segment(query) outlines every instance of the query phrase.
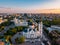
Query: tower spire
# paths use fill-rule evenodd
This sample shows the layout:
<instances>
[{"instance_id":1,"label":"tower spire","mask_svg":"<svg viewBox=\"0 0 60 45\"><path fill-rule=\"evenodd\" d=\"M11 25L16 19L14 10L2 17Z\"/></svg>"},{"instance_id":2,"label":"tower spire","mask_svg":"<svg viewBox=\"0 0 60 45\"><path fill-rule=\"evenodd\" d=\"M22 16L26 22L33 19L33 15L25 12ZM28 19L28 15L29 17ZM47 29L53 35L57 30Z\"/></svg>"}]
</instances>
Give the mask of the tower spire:
<instances>
[{"instance_id":1,"label":"tower spire","mask_svg":"<svg viewBox=\"0 0 60 45\"><path fill-rule=\"evenodd\" d=\"M42 38L42 34L43 26L42 22L43 21L39 22L39 30L41 38Z\"/></svg>"}]
</instances>

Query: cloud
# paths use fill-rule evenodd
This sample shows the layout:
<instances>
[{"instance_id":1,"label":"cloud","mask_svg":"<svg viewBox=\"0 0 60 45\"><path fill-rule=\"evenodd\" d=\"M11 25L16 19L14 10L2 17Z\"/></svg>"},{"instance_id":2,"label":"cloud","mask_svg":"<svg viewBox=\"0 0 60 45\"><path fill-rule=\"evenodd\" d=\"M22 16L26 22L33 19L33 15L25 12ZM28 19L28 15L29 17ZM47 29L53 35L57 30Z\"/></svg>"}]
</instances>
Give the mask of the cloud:
<instances>
[{"instance_id":1,"label":"cloud","mask_svg":"<svg viewBox=\"0 0 60 45\"><path fill-rule=\"evenodd\" d=\"M30 9L26 9L16 8L0 8L0 13L60 13L60 9L32 9L34 10Z\"/></svg>"},{"instance_id":2,"label":"cloud","mask_svg":"<svg viewBox=\"0 0 60 45\"><path fill-rule=\"evenodd\" d=\"M20 12L21 14L21 12L25 13L23 12L32 13L45 13L43 12L47 13L48 11L48 13L52 12L53 14L53 12L58 13L60 13L60 0L51 0L50 2L46 2L42 4L39 4L39 3L33 6L25 8L18 8L20 7L16 8L12 8L0 7L0 13L4 13L2 12L9 13L15 13ZM53 10L49 10L50 9L55 9ZM48 10L44 10L47 9L48 9ZM37 6L36 7L36 5L37 5ZM57 11L57 9L58 9L58 10Z\"/></svg>"}]
</instances>

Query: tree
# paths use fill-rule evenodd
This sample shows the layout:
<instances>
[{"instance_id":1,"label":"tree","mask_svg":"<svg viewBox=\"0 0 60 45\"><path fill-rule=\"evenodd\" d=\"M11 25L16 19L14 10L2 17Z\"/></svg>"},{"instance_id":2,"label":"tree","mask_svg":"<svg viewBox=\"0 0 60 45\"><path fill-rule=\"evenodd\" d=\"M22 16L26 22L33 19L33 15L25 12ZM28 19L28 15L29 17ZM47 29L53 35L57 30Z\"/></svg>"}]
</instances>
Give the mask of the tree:
<instances>
[{"instance_id":1,"label":"tree","mask_svg":"<svg viewBox=\"0 0 60 45\"><path fill-rule=\"evenodd\" d=\"M6 35L10 35L12 36L16 33L11 31L12 30L9 30L5 33L3 34Z\"/></svg>"},{"instance_id":2,"label":"tree","mask_svg":"<svg viewBox=\"0 0 60 45\"><path fill-rule=\"evenodd\" d=\"M14 27L11 31L14 33L17 33L17 29L15 28Z\"/></svg>"},{"instance_id":3,"label":"tree","mask_svg":"<svg viewBox=\"0 0 60 45\"><path fill-rule=\"evenodd\" d=\"M5 26L1 26L0 29L0 31L4 30Z\"/></svg>"},{"instance_id":4,"label":"tree","mask_svg":"<svg viewBox=\"0 0 60 45\"><path fill-rule=\"evenodd\" d=\"M25 37L23 36L19 37L21 38L17 38L15 39L16 43L24 43L25 41Z\"/></svg>"},{"instance_id":5,"label":"tree","mask_svg":"<svg viewBox=\"0 0 60 45\"><path fill-rule=\"evenodd\" d=\"M20 43L23 43L25 41L25 37L23 36L21 36L19 40Z\"/></svg>"},{"instance_id":6,"label":"tree","mask_svg":"<svg viewBox=\"0 0 60 45\"><path fill-rule=\"evenodd\" d=\"M8 35L5 35L4 37L8 43L9 41L10 43L10 40L12 36Z\"/></svg>"},{"instance_id":7,"label":"tree","mask_svg":"<svg viewBox=\"0 0 60 45\"><path fill-rule=\"evenodd\" d=\"M16 43L19 43L19 39L17 37L15 40Z\"/></svg>"},{"instance_id":8,"label":"tree","mask_svg":"<svg viewBox=\"0 0 60 45\"><path fill-rule=\"evenodd\" d=\"M60 17L59 19L55 19L52 21L52 25L60 25Z\"/></svg>"},{"instance_id":9,"label":"tree","mask_svg":"<svg viewBox=\"0 0 60 45\"><path fill-rule=\"evenodd\" d=\"M47 20L43 21L43 24L48 27L52 26L51 25L51 22Z\"/></svg>"},{"instance_id":10,"label":"tree","mask_svg":"<svg viewBox=\"0 0 60 45\"><path fill-rule=\"evenodd\" d=\"M17 32L21 32L22 31L26 28L28 27L22 26L18 26L14 28L18 29L17 30Z\"/></svg>"},{"instance_id":11,"label":"tree","mask_svg":"<svg viewBox=\"0 0 60 45\"><path fill-rule=\"evenodd\" d=\"M1 23L1 26L8 26L12 24L14 24L14 22L8 21Z\"/></svg>"},{"instance_id":12,"label":"tree","mask_svg":"<svg viewBox=\"0 0 60 45\"><path fill-rule=\"evenodd\" d=\"M4 38L2 37L4 36L0 36L0 39Z\"/></svg>"},{"instance_id":13,"label":"tree","mask_svg":"<svg viewBox=\"0 0 60 45\"><path fill-rule=\"evenodd\" d=\"M41 22L39 21L41 20L36 20L37 23Z\"/></svg>"}]
</instances>

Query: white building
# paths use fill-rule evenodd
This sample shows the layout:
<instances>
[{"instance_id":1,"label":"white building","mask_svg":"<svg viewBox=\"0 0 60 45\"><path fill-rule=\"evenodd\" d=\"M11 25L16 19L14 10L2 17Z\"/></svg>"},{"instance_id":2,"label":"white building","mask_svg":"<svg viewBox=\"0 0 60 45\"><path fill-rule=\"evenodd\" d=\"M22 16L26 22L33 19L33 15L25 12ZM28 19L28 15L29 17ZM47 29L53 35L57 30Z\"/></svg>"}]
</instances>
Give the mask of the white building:
<instances>
[{"instance_id":1,"label":"white building","mask_svg":"<svg viewBox=\"0 0 60 45\"><path fill-rule=\"evenodd\" d=\"M0 24L6 21L8 20L6 19L2 19L4 18L0 17Z\"/></svg>"},{"instance_id":2,"label":"white building","mask_svg":"<svg viewBox=\"0 0 60 45\"><path fill-rule=\"evenodd\" d=\"M28 26L28 22L26 20L22 20L15 18L14 19L15 26Z\"/></svg>"},{"instance_id":3,"label":"white building","mask_svg":"<svg viewBox=\"0 0 60 45\"><path fill-rule=\"evenodd\" d=\"M29 41L27 39L37 39L38 41L41 41L39 40L40 38L42 38L42 31L43 29L42 29L43 25L41 21L38 25L38 31L37 28L35 28L35 25L31 25L31 26L30 25L28 29L26 29L23 31L23 36L25 36L26 37L26 41ZM39 38L39 39L38 38Z\"/></svg>"},{"instance_id":4,"label":"white building","mask_svg":"<svg viewBox=\"0 0 60 45\"><path fill-rule=\"evenodd\" d=\"M48 29L50 33L52 30L56 30L60 31L60 26L52 25L52 26L47 28L47 31Z\"/></svg>"}]
</instances>

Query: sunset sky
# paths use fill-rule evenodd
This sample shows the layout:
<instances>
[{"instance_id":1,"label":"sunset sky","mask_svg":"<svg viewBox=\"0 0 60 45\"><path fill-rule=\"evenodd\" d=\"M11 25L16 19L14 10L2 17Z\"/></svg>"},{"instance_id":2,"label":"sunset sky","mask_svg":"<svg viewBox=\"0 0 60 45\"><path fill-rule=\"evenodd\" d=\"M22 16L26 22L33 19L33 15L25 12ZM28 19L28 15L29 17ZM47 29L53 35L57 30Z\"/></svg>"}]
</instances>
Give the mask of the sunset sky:
<instances>
[{"instance_id":1,"label":"sunset sky","mask_svg":"<svg viewBox=\"0 0 60 45\"><path fill-rule=\"evenodd\" d=\"M0 12L12 12L10 11L15 12L32 12L36 11L37 12L41 12L42 9L45 9L43 10L47 9L60 9L60 0L0 0ZM57 10L59 13L60 11L58 10ZM43 12L45 11L42 11L42 13ZM53 10L55 11L57 11L55 10Z\"/></svg>"}]
</instances>

